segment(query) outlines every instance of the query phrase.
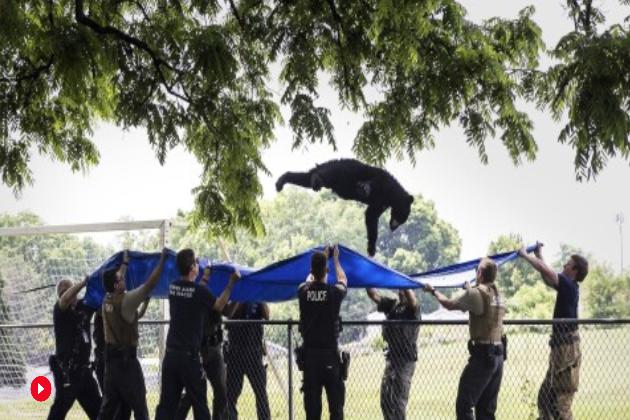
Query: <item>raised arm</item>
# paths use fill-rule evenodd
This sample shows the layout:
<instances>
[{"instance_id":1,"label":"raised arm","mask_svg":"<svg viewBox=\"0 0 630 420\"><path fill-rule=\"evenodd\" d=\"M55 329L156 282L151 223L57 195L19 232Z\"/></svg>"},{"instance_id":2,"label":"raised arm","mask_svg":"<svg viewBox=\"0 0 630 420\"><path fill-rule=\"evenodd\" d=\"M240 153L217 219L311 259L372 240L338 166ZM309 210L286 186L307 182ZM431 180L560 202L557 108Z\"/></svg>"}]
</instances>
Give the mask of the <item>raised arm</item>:
<instances>
[{"instance_id":1,"label":"raised arm","mask_svg":"<svg viewBox=\"0 0 630 420\"><path fill-rule=\"evenodd\" d=\"M222 312L224 316L225 316L230 319L232 319L234 315L240 307L241 303L234 301L229 301L225 306Z\"/></svg>"},{"instance_id":2,"label":"raised arm","mask_svg":"<svg viewBox=\"0 0 630 420\"><path fill-rule=\"evenodd\" d=\"M341 283L345 286L347 287L347 280L346 275L339 261L339 252L338 245L335 245L333 249L333 261L334 263L337 280L337 282Z\"/></svg>"},{"instance_id":3,"label":"raised arm","mask_svg":"<svg viewBox=\"0 0 630 420\"><path fill-rule=\"evenodd\" d=\"M375 288L366 288L366 292L368 296L374 303L378 305L381 301L381 297L378 293Z\"/></svg>"},{"instance_id":4,"label":"raised arm","mask_svg":"<svg viewBox=\"0 0 630 420\"><path fill-rule=\"evenodd\" d=\"M157 284L162 272L167 253L167 249L165 247L162 251L160 259L157 265L153 270L145 282L137 288L126 293L122 302L122 315L128 322L132 322L135 317L141 318L146 310L146 306L137 313L136 311L144 301L148 301L151 292Z\"/></svg>"},{"instance_id":5,"label":"raised arm","mask_svg":"<svg viewBox=\"0 0 630 420\"><path fill-rule=\"evenodd\" d=\"M405 289L403 293L404 293L405 297L405 305L408 309L415 310L417 306L417 300L414 292L410 289Z\"/></svg>"},{"instance_id":6,"label":"raised arm","mask_svg":"<svg viewBox=\"0 0 630 420\"><path fill-rule=\"evenodd\" d=\"M166 258L167 252L167 248L163 248L158 264L151 273L148 278L143 284L140 288L142 288L146 294L148 296L153 289L157 284L161 276Z\"/></svg>"},{"instance_id":7,"label":"raised arm","mask_svg":"<svg viewBox=\"0 0 630 420\"><path fill-rule=\"evenodd\" d=\"M424 287L425 291L435 296L438 301L445 309L449 310L453 310L458 309L455 300L450 299L438 291L430 284L426 284Z\"/></svg>"},{"instance_id":8,"label":"raised arm","mask_svg":"<svg viewBox=\"0 0 630 420\"><path fill-rule=\"evenodd\" d=\"M150 303L150 298L147 298L146 300L142 302L138 311L138 319L139 319L143 318L145 314L148 307L149 301Z\"/></svg>"},{"instance_id":9,"label":"raised arm","mask_svg":"<svg viewBox=\"0 0 630 420\"><path fill-rule=\"evenodd\" d=\"M123 260L118 270L118 273L123 283L126 284L126 273L128 266L129 261L128 250L124 250L123 253Z\"/></svg>"},{"instance_id":10,"label":"raised arm","mask_svg":"<svg viewBox=\"0 0 630 420\"><path fill-rule=\"evenodd\" d=\"M59 308L64 311L68 308L73 300L77 295L83 287L85 287L87 283L88 277L86 276L84 280L73 285L69 288L60 296L58 300L59 304Z\"/></svg>"},{"instance_id":11,"label":"raised arm","mask_svg":"<svg viewBox=\"0 0 630 420\"><path fill-rule=\"evenodd\" d=\"M211 276L211 266L207 266L204 268L204 272L200 281L200 285L205 286L207 286Z\"/></svg>"},{"instance_id":12,"label":"raised arm","mask_svg":"<svg viewBox=\"0 0 630 420\"><path fill-rule=\"evenodd\" d=\"M262 318L265 320L269 320L270 318L270 310L269 306L266 302L262 302L261 305Z\"/></svg>"},{"instance_id":13,"label":"raised arm","mask_svg":"<svg viewBox=\"0 0 630 420\"><path fill-rule=\"evenodd\" d=\"M546 284L555 289L557 289L559 282L557 273L550 267L545 263L542 257L541 248L544 244L538 243L536 248L534 251L534 256L528 254L525 247L519 250L518 254L522 258L528 262L534 269L540 273L542 277Z\"/></svg>"},{"instance_id":14,"label":"raised arm","mask_svg":"<svg viewBox=\"0 0 630 420\"><path fill-rule=\"evenodd\" d=\"M218 312L222 312L228 301L233 288L235 283L240 279L240 275L235 271L230 276L228 283L223 291L220 296L216 300L212 309Z\"/></svg>"}]
</instances>

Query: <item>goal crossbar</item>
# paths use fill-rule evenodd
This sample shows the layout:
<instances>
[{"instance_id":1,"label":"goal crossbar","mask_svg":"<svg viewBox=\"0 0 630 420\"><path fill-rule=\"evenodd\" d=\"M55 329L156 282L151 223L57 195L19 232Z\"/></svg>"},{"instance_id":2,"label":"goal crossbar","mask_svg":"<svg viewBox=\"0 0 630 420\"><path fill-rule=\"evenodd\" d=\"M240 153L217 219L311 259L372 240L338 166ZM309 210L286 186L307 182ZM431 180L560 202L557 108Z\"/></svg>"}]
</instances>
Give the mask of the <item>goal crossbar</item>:
<instances>
[{"instance_id":1,"label":"goal crossbar","mask_svg":"<svg viewBox=\"0 0 630 420\"><path fill-rule=\"evenodd\" d=\"M37 226L0 228L0 237L23 236L53 234L84 233L114 231L124 231L146 229L159 229L165 231L169 224L169 220L148 220L146 221L133 221L100 223L63 225Z\"/></svg>"}]
</instances>

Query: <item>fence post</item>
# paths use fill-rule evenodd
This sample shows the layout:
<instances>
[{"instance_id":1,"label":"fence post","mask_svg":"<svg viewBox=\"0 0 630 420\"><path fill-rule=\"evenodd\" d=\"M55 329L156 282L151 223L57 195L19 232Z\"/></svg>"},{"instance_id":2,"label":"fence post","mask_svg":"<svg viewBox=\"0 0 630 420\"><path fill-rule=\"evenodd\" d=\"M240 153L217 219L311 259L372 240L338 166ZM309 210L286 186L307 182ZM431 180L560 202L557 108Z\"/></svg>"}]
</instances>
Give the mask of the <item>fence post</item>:
<instances>
[{"instance_id":1,"label":"fence post","mask_svg":"<svg viewBox=\"0 0 630 420\"><path fill-rule=\"evenodd\" d=\"M288 419L293 420L293 379L292 356L293 352L292 333L292 322L287 323L288 343L288 358L287 356L288 364Z\"/></svg>"}]
</instances>

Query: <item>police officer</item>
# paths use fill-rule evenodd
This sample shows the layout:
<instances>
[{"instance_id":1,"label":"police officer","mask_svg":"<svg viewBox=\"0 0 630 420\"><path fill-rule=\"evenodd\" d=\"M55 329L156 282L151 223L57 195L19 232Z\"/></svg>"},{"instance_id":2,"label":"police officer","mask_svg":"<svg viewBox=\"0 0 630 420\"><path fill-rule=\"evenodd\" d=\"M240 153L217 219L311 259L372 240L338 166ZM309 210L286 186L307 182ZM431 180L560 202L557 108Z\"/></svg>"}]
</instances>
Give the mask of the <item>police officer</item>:
<instances>
[{"instance_id":1,"label":"police officer","mask_svg":"<svg viewBox=\"0 0 630 420\"><path fill-rule=\"evenodd\" d=\"M345 395L345 387L342 376L342 365L338 345L338 336L340 329L339 313L341 304L347 292L347 282L345 274L339 262L339 250L336 245L332 251L337 280L337 284L331 285L327 284L328 262L330 247L323 252L315 251L311 258L311 280L300 285L298 289L300 316L300 330L303 340L303 345L298 356L303 367L303 384L304 402L307 420L319 420L321 416L322 402L322 387L326 389L331 420L342 420Z\"/></svg>"},{"instance_id":2,"label":"police officer","mask_svg":"<svg viewBox=\"0 0 630 420\"><path fill-rule=\"evenodd\" d=\"M147 279L142 285L132 291L126 292L125 283L125 274L128 261L126 250L121 268L108 270L103 273L103 284L106 294L102 307L102 313L105 343L105 366L103 403L99 415L99 419L109 420L114 418L122 403L131 408L136 420L148 420L148 411L146 399L146 389L142 369L137 358L138 335L138 320L144 314L150 293L156 285L161 275L167 251L163 249L159 262ZM138 312L139 305L143 305L142 310Z\"/></svg>"},{"instance_id":3,"label":"police officer","mask_svg":"<svg viewBox=\"0 0 630 420\"><path fill-rule=\"evenodd\" d=\"M102 309L98 309L95 314L94 321L93 341L94 343L94 364L96 377L102 394L104 390L105 354L105 340L103 326ZM131 417L131 411L128 405L121 402L114 418L116 420L129 420Z\"/></svg>"},{"instance_id":4,"label":"police officer","mask_svg":"<svg viewBox=\"0 0 630 420\"><path fill-rule=\"evenodd\" d=\"M212 419L217 420L221 420L225 419L227 407L226 370L222 348L223 337L222 322L222 315L219 311L212 309L205 323L201 351L201 355L203 367L213 392L213 400ZM185 392L180 401L175 418L177 420L185 420L192 405L192 399ZM207 286L209 280L211 275L211 267L206 267L202 278L199 283L203 287Z\"/></svg>"},{"instance_id":5,"label":"police officer","mask_svg":"<svg viewBox=\"0 0 630 420\"><path fill-rule=\"evenodd\" d=\"M580 340L577 323L557 323L553 325L550 343L550 354L548 370L538 393L538 402L539 418L543 420L554 419L569 420L573 419L571 407L574 396L579 384L579 374L581 363ZM540 273L546 284L557 291L553 319L578 319L579 285L588 274L588 261L583 257L576 254L572 255L564 265L562 272L557 273L543 261L541 250L542 244L538 243L534 251L534 256L528 255L524 248L519 251L519 255L528 262Z\"/></svg>"},{"instance_id":6,"label":"police officer","mask_svg":"<svg viewBox=\"0 0 630 420\"><path fill-rule=\"evenodd\" d=\"M245 324L228 324L228 338L226 350L228 410L228 420L238 420L237 402L243 387L244 376L247 376L255 396L257 416L258 420L267 420L271 419L268 397L266 388L267 382L267 373L263 361L265 352L262 324L249 325ZM230 319L239 320L269 320L270 313L268 305L263 302L233 302L228 308Z\"/></svg>"},{"instance_id":7,"label":"police officer","mask_svg":"<svg viewBox=\"0 0 630 420\"><path fill-rule=\"evenodd\" d=\"M386 354L386 365L381 384L381 409L385 420L404 420L406 416L406 410L411 382L415 369L417 358L417 340L419 329L419 324L409 324L407 325L384 325L382 331L383 337L388 346ZM399 299L380 296L373 287L366 290L371 300L377 304L377 311L385 313L387 320L420 320L420 309L413 291L406 289L398 291Z\"/></svg>"},{"instance_id":8,"label":"police officer","mask_svg":"<svg viewBox=\"0 0 630 420\"><path fill-rule=\"evenodd\" d=\"M55 384L56 394L48 415L48 420L56 420L65 419L66 414L77 399L90 420L97 418L101 401L98 385L94 377L90 364L91 340L90 323L94 310L77 299L77 294L87 284L87 279L74 284L69 280L65 279L59 282L57 286L58 299L54 306L53 317L56 351L49 361Z\"/></svg>"},{"instance_id":9,"label":"police officer","mask_svg":"<svg viewBox=\"0 0 630 420\"><path fill-rule=\"evenodd\" d=\"M490 258L483 258L479 263L476 274L477 285L471 288L469 284L465 284L466 292L456 299L450 299L438 292L430 285L425 285L425 291L434 295L442 306L449 310L469 311L469 324L470 338L468 345L470 356L468 363L465 367L460 378L456 403L457 420L494 420L497 406L497 400L502 378L503 364L505 353L502 324L505 311L504 303L494 282L497 274L497 265Z\"/></svg>"},{"instance_id":10,"label":"police officer","mask_svg":"<svg viewBox=\"0 0 630 420\"><path fill-rule=\"evenodd\" d=\"M176 262L181 278L169 285L170 321L165 354L162 366L162 381L160 399L156 412L156 420L170 420L174 418L183 388L191 399L194 418L198 420L206 420L210 418L207 401L205 376L200 359L200 352L203 334L203 327L211 309L220 312L227 302L233 287L239 276L236 272L232 273L226 287L219 298L215 298L207 287L195 283L199 268L193 249L184 249L177 253Z\"/></svg>"}]
</instances>

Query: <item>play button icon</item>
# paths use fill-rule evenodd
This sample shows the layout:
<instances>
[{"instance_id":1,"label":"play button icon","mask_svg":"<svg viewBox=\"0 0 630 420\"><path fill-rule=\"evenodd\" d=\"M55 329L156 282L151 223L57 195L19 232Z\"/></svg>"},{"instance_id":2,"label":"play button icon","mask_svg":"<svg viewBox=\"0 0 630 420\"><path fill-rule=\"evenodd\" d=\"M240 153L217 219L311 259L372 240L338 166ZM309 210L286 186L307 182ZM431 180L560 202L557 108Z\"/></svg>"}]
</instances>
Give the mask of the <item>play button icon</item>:
<instances>
[{"instance_id":1,"label":"play button icon","mask_svg":"<svg viewBox=\"0 0 630 420\"><path fill-rule=\"evenodd\" d=\"M43 402L47 400L50 396L52 388L49 380L44 376L35 377L31 383L30 389L33 399L39 402Z\"/></svg>"}]
</instances>

